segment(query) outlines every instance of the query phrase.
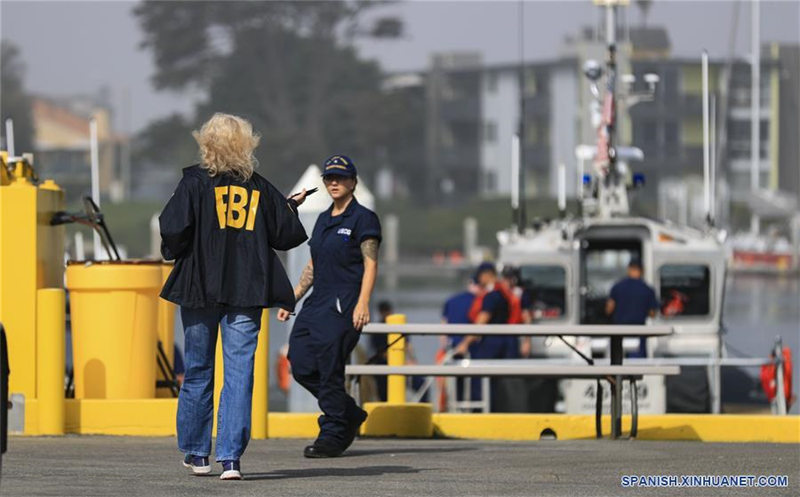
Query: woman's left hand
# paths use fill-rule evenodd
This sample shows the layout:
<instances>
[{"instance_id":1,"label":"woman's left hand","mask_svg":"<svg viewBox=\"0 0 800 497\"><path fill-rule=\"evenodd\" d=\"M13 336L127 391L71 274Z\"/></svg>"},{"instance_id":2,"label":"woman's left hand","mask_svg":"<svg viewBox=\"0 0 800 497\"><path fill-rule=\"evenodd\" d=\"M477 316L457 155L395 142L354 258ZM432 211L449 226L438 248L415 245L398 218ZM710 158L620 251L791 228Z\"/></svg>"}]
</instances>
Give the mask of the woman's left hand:
<instances>
[{"instance_id":1,"label":"woman's left hand","mask_svg":"<svg viewBox=\"0 0 800 497\"><path fill-rule=\"evenodd\" d=\"M353 314L353 324L356 330L360 332L370 321L369 305L359 301L356 305Z\"/></svg>"}]
</instances>

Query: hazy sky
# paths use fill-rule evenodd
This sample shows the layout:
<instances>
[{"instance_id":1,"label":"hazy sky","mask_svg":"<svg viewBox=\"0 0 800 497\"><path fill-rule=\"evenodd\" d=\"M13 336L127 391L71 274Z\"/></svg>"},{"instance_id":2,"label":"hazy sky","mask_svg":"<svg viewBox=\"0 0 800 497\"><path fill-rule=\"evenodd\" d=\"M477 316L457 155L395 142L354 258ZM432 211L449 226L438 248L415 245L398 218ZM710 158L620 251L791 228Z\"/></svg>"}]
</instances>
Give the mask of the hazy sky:
<instances>
[{"instance_id":1,"label":"hazy sky","mask_svg":"<svg viewBox=\"0 0 800 497\"><path fill-rule=\"evenodd\" d=\"M0 34L20 47L27 67L26 85L33 92L51 95L90 93L105 85L110 88L114 105L120 105L126 90L130 96L130 125L135 132L153 119L173 111L189 112L197 95L154 91L149 84L154 68L150 54L137 48L142 38L137 22L130 13L136 2L120 1L77 2L73 1L17 1L1 0L0 5ZM360 40L358 46L363 56L378 59L384 68L391 71L425 68L430 52L448 50L477 50L483 52L485 63L513 62L519 59L519 1L435 2L415 1L374 8L369 17L395 15L404 18L407 33L405 39L390 41ZM704 47L713 58L727 56L734 7L738 4L740 11L736 53L745 56L749 51L750 1L677 1L655 0L648 16L648 26L665 25L669 31L675 55L697 58ZM528 60L551 58L557 55L563 39L585 25L597 25L600 10L589 0L559 1L529 1L524 4L525 55ZM800 29L800 0L761 1L761 40L798 43ZM642 20L638 8L630 6L627 16L633 26ZM118 126L125 132L124 112L117 111Z\"/></svg>"}]
</instances>

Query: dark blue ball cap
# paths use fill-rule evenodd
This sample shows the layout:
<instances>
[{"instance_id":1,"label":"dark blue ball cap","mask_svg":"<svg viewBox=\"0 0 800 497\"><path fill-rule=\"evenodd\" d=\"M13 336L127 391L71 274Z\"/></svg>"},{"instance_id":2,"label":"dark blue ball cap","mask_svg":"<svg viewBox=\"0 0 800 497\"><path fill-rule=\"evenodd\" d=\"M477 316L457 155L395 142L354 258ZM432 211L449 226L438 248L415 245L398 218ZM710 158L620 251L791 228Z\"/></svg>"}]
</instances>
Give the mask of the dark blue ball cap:
<instances>
[{"instance_id":1,"label":"dark blue ball cap","mask_svg":"<svg viewBox=\"0 0 800 497\"><path fill-rule=\"evenodd\" d=\"M496 269L495 264L491 262L485 261L480 264L476 269L473 275L473 281L477 282L480 274L486 271L493 271L496 275Z\"/></svg>"},{"instance_id":2,"label":"dark blue ball cap","mask_svg":"<svg viewBox=\"0 0 800 497\"><path fill-rule=\"evenodd\" d=\"M357 175L357 171L354 162L347 156L341 154L337 154L329 157L324 164L322 176L335 175L355 178Z\"/></svg>"}]
</instances>

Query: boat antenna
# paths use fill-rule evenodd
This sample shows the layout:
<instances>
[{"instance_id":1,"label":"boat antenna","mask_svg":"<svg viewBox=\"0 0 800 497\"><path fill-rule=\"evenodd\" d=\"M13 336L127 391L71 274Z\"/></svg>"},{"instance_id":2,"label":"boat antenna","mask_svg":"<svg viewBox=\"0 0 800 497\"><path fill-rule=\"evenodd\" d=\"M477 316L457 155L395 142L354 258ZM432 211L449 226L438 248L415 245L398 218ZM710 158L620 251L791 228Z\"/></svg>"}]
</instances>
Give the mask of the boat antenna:
<instances>
[{"instance_id":1,"label":"boat antenna","mask_svg":"<svg viewBox=\"0 0 800 497\"><path fill-rule=\"evenodd\" d=\"M706 221L709 225L713 225L712 202L712 189L710 149L710 137L709 120L710 122L709 109L708 53L705 49L702 54L702 112L703 118L702 122L703 126L703 169L704 191L704 205Z\"/></svg>"},{"instance_id":2,"label":"boat antenna","mask_svg":"<svg viewBox=\"0 0 800 497\"><path fill-rule=\"evenodd\" d=\"M524 0L520 0L518 4L519 6L519 54L520 58L519 71L519 109L520 113L518 125L518 138L516 142L518 162L517 172L517 195L518 197L515 215L515 220L519 232L524 231L527 221L525 186L525 100L526 84L525 71L524 44Z\"/></svg>"}]
</instances>

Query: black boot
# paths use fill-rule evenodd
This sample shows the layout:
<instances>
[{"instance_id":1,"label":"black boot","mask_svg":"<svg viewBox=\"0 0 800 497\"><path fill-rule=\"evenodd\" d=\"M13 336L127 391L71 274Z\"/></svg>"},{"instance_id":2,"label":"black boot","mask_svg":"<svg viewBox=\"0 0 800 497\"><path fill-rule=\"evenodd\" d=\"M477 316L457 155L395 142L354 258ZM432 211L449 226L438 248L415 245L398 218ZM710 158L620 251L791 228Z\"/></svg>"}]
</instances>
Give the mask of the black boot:
<instances>
[{"instance_id":1,"label":"black boot","mask_svg":"<svg viewBox=\"0 0 800 497\"><path fill-rule=\"evenodd\" d=\"M344 441L345 445L344 444L345 449L349 447L353 442L355 438L358 434L360 430L361 425L365 422L368 416L366 411L359 409L358 413L356 418L352 419L348 425L348 429L346 437Z\"/></svg>"},{"instance_id":2,"label":"black boot","mask_svg":"<svg viewBox=\"0 0 800 497\"><path fill-rule=\"evenodd\" d=\"M318 441L315 441L314 444L305 447L303 455L307 458L329 458L341 456L346 447L337 446L332 444Z\"/></svg>"}]
</instances>

